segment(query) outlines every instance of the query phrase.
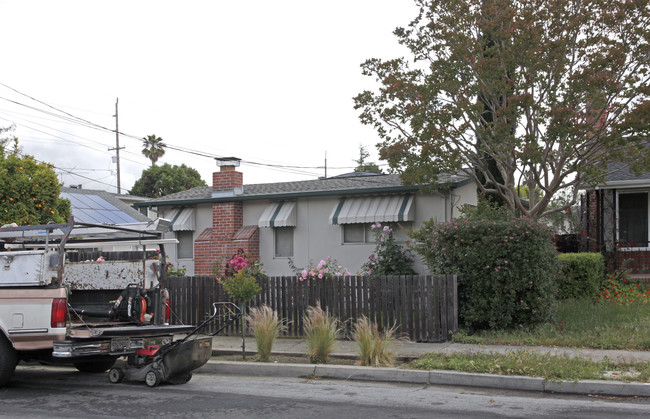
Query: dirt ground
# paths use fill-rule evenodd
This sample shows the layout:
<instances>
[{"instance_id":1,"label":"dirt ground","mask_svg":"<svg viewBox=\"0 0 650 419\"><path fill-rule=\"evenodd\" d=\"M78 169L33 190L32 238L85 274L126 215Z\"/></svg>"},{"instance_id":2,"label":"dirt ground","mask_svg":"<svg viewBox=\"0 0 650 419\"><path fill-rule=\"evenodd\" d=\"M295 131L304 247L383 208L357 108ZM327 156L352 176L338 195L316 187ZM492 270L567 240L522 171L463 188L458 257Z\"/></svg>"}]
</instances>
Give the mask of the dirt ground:
<instances>
[{"instance_id":1,"label":"dirt ground","mask_svg":"<svg viewBox=\"0 0 650 419\"><path fill-rule=\"evenodd\" d=\"M274 355L269 362L300 364L309 364L310 362L307 356ZM255 355L246 355L246 359L244 360L241 354L226 354L222 355L213 356L212 359L218 361L235 361L256 362L257 360ZM327 364L336 365L358 365L358 359L354 359L334 357L330 357ZM404 362L399 359L395 361L395 367L400 365Z\"/></svg>"}]
</instances>

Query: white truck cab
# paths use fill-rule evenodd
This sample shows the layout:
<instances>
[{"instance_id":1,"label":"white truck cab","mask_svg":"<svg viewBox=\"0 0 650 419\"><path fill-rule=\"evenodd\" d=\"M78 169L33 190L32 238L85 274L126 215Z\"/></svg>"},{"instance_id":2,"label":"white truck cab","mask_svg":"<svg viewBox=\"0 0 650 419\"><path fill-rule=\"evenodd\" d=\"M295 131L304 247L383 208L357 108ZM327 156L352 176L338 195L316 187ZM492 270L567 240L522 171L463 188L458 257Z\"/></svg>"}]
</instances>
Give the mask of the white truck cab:
<instances>
[{"instance_id":1,"label":"white truck cab","mask_svg":"<svg viewBox=\"0 0 650 419\"><path fill-rule=\"evenodd\" d=\"M0 228L0 388L9 381L19 361L36 359L40 361L72 364L82 371L95 372L108 370L119 356L130 354L152 342L159 343L171 340L174 334L191 330L193 326L170 326L164 314L168 295L161 284L166 279L164 244L176 241L162 238L162 234L169 224L167 220L123 226L114 226L77 223L71 218L69 223L38 226ZM125 289L138 300L139 307L125 294ZM126 247L132 250L115 251Z\"/></svg>"}]
</instances>

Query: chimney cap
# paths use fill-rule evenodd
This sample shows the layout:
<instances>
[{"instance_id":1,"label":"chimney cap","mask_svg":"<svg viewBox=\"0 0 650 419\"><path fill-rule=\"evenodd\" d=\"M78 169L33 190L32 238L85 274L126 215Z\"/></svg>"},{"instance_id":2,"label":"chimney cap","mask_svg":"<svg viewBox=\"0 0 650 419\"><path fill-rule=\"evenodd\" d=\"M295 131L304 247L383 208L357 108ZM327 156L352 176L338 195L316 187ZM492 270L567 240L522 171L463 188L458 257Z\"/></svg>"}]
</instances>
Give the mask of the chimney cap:
<instances>
[{"instance_id":1,"label":"chimney cap","mask_svg":"<svg viewBox=\"0 0 650 419\"><path fill-rule=\"evenodd\" d=\"M231 166L238 167L240 164L241 159L240 158L232 157L217 157L215 158L217 166L221 167L224 166Z\"/></svg>"}]
</instances>

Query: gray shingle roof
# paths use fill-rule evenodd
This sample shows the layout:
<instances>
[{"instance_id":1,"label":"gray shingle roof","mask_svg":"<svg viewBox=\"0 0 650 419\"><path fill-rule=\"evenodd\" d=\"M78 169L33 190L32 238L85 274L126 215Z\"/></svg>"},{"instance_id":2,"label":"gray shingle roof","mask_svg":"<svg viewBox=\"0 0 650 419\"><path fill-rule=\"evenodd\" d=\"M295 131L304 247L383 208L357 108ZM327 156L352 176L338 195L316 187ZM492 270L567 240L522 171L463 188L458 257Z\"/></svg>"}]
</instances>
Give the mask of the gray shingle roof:
<instances>
[{"instance_id":1,"label":"gray shingle roof","mask_svg":"<svg viewBox=\"0 0 650 419\"><path fill-rule=\"evenodd\" d=\"M290 196L329 195L339 195L363 193L380 193L394 191L415 190L418 186L404 186L396 173L384 175L378 174L376 175L358 175L354 176L346 175L329 178L321 178L312 180L244 185L242 193L233 198L224 198L220 200L270 199ZM183 204L179 201L205 201L213 200L213 187L199 187L153 199L145 203L137 203L136 206L151 205L160 205ZM452 185L468 181L468 176L460 175L445 175L440 177L439 183Z\"/></svg>"},{"instance_id":2,"label":"gray shingle roof","mask_svg":"<svg viewBox=\"0 0 650 419\"><path fill-rule=\"evenodd\" d=\"M606 177L606 183L613 183L631 181L637 182L648 181L650 184L650 172L644 172L637 176L630 171L630 167L627 163L611 163L609 166L610 173Z\"/></svg>"}]
</instances>

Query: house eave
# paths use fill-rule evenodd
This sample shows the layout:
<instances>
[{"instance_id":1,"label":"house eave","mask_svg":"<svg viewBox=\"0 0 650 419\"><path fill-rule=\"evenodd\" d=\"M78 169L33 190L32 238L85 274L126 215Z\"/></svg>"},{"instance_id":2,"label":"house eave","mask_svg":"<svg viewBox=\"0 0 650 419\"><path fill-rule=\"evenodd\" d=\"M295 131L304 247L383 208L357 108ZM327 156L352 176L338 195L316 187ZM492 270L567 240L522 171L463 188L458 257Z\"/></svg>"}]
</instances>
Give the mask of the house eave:
<instances>
[{"instance_id":1,"label":"house eave","mask_svg":"<svg viewBox=\"0 0 650 419\"><path fill-rule=\"evenodd\" d=\"M634 179L636 180L613 181L606 184L597 185L593 187L589 187L585 186L580 188L585 190L600 189L618 189L639 188L650 187L650 179Z\"/></svg>"},{"instance_id":2,"label":"house eave","mask_svg":"<svg viewBox=\"0 0 650 419\"><path fill-rule=\"evenodd\" d=\"M204 198L182 199L164 201L142 202L134 203L133 207L187 206L204 204L258 200L276 200L304 198L311 197L334 196L363 195L395 193L413 192L421 189L417 184L412 186L395 186L376 188L365 188L336 190L314 191L310 191L306 192L302 191L292 192L234 196L226 197L214 197ZM464 180L459 182L455 182L448 184L442 184L435 190L448 189L453 189L471 182L471 180Z\"/></svg>"}]
</instances>

